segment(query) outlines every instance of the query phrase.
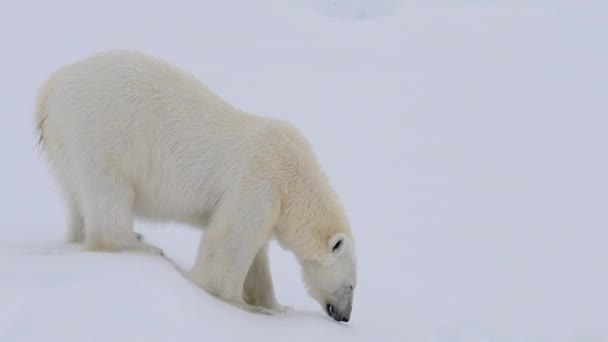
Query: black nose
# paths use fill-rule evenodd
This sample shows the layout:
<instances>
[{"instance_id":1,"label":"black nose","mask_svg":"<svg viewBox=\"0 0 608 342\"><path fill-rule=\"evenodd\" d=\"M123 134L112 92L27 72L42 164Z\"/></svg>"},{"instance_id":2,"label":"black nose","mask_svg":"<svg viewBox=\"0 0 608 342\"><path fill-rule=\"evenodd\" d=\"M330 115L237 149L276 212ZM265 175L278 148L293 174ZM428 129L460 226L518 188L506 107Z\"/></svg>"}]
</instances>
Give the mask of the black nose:
<instances>
[{"instance_id":1,"label":"black nose","mask_svg":"<svg viewBox=\"0 0 608 342\"><path fill-rule=\"evenodd\" d=\"M349 321L349 317L338 312L336 310L334 306L330 304L327 304L326 307L327 314L331 317L336 321L341 322L347 322Z\"/></svg>"}]
</instances>

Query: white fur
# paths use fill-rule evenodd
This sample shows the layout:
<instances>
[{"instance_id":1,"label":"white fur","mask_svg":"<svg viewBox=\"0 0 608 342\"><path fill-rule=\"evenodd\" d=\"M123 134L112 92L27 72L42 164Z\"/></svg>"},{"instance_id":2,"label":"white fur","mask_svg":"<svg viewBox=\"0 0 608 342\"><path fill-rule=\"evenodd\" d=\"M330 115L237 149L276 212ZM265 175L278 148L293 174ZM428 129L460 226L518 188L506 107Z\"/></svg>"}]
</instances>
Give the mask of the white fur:
<instances>
[{"instance_id":1,"label":"white fur","mask_svg":"<svg viewBox=\"0 0 608 342\"><path fill-rule=\"evenodd\" d=\"M195 264L189 273L190 278L204 289L226 301L251 311L274 312L284 310L275 299L267 256L267 242L274 236L284 247L294 252L304 267L304 276L311 293L323 306L339 301L344 289L355 285L355 255L351 232L343 210L319 166L310 146L297 130L287 123L246 113L228 104L189 74L159 60L137 52L123 51L107 51L60 68L41 87L38 98L36 120L44 150L65 197L69 213L68 242L82 242L90 250L162 252L157 247L141 242L133 229L133 217L162 221L186 222L206 229ZM342 240L339 250L332 251L329 245L338 239Z\"/></svg>"}]
</instances>

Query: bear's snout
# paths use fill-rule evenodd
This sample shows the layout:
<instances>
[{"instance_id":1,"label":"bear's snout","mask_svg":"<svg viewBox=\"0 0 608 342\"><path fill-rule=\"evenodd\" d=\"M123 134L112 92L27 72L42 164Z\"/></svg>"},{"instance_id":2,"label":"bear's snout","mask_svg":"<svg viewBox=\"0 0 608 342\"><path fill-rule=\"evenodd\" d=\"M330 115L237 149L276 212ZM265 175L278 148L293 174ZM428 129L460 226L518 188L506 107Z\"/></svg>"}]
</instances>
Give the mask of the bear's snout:
<instances>
[{"instance_id":1,"label":"bear's snout","mask_svg":"<svg viewBox=\"0 0 608 342\"><path fill-rule=\"evenodd\" d=\"M352 287L349 287L348 290L339 291L339 295L335 296L333 300L328 300L325 306L325 310L328 315L336 321L341 322L348 322L350 319L352 309L353 295Z\"/></svg>"},{"instance_id":2,"label":"bear's snout","mask_svg":"<svg viewBox=\"0 0 608 342\"><path fill-rule=\"evenodd\" d=\"M337 311L334 305L330 304L326 304L326 310L327 314L335 320L339 322L348 322L350 318L350 313L345 314L345 315Z\"/></svg>"}]
</instances>

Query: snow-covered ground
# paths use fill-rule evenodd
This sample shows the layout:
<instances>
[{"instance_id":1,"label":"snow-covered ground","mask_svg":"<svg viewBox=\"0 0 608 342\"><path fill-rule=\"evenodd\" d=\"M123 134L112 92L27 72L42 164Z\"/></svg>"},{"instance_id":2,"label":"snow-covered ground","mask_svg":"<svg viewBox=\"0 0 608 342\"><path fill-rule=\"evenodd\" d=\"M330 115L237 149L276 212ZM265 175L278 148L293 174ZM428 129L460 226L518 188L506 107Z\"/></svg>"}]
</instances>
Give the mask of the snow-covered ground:
<instances>
[{"instance_id":1,"label":"snow-covered ground","mask_svg":"<svg viewBox=\"0 0 608 342\"><path fill-rule=\"evenodd\" d=\"M248 0L151 2L147 1L23 1L0 3L0 154L0 341L226 341L246 339L272 341L608 341L608 6L605 1L463 0ZM283 317L253 315L222 304L185 280L166 260L141 255L92 253L62 242L64 223L63 205L34 143L33 100L37 87L54 68L100 50L117 47L138 49L171 61L192 72L227 100L248 111L293 121L308 136L347 209L357 238L359 277L352 318L348 324L335 324L305 292L293 256L273 244L271 264L279 300L295 309ZM191 266L200 232L182 225L140 225L136 228L184 268Z\"/></svg>"}]
</instances>

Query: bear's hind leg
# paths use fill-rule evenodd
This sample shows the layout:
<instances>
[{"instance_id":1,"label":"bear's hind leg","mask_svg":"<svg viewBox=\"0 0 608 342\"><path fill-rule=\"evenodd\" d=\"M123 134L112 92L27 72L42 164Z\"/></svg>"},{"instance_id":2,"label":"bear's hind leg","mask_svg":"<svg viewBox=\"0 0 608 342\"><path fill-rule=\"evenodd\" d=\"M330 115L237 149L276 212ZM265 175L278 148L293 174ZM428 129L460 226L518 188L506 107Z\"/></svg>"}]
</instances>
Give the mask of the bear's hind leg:
<instances>
[{"instance_id":1,"label":"bear's hind leg","mask_svg":"<svg viewBox=\"0 0 608 342\"><path fill-rule=\"evenodd\" d=\"M248 272L244 285L244 299L249 305L264 307L272 310L278 313L283 313L289 310L289 307L280 305L276 299L270 271L270 267L268 257L268 246L264 245L257 254Z\"/></svg>"},{"instance_id":2,"label":"bear's hind leg","mask_svg":"<svg viewBox=\"0 0 608 342\"><path fill-rule=\"evenodd\" d=\"M163 255L161 248L141 242L133 229L133 215L132 208L134 196L134 192L125 182L121 182L118 177L112 177L105 174L94 178L94 184L88 188L88 198L82 202L86 234L85 247L90 250L119 252L120 251L133 251L156 255Z\"/></svg>"},{"instance_id":3,"label":"bear's hind leg","mask_svg":"<svg viewBox=\"0 0 608 342\"><path fill-rule=\"evenodd\" d=\"M78 205L74 199L71 199L69 204L68 213L68 224L65 237L65 241L69 243L83 243L85 240L84 221L80 210Z\"/></svg>"}]
</instances>

